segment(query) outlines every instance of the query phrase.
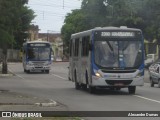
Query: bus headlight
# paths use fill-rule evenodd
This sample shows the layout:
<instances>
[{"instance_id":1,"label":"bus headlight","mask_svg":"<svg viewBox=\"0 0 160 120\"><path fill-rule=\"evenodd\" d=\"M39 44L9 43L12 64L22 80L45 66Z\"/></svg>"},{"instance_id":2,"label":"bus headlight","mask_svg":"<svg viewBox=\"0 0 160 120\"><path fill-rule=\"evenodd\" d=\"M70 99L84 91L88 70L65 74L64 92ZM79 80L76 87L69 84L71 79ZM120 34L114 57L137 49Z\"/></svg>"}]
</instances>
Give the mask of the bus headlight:
<instances>
[{"instance_id":1,"label":"bus headlight","mask_svg":"<svg viewBox=\"0 0 160 120\"><path fill-rule=\"evenodd\" d=\"M33 63L29 62L27 62L26 65L33 66Z\"/></svg>"},{"instance_id":2,"label":"bus headlight","mask_svg":"<svg viewBox=\"0 0 160 120\"><path fill-rule=\"evenodd\" d=\"M102 75L98 72L96 72L95 75L97 77L102 77Z\"/></svg>"}]
</instances>

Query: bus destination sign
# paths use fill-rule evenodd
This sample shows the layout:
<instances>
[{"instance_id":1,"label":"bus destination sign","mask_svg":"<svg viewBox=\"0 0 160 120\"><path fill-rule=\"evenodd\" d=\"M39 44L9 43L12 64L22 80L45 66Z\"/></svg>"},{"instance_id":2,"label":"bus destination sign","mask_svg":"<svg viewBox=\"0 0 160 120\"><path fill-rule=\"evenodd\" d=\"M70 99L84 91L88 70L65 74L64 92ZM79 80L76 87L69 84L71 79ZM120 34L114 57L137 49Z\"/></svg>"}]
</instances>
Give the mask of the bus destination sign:
<instances>
[{"instance_id":1,"label":"bus destination sign","mask_svg":"<svg viewBox=\"0 0 160 120\"><path fill-rule=\"evenodd\" d=\"M134 37L135 35L135 33L133 32L101 32L101 37Z\"/></svg>"},{"instance_id":2,"label":"bus destination sign","mask_svg":"<svg viewBox=\"0 0 160 120\"><path fill-rule=\"evenodd\" d=\"M32 43L28 45L30 45L30 47L43 47L48 45L44 43Z\"/></svg>"}]
</instances>

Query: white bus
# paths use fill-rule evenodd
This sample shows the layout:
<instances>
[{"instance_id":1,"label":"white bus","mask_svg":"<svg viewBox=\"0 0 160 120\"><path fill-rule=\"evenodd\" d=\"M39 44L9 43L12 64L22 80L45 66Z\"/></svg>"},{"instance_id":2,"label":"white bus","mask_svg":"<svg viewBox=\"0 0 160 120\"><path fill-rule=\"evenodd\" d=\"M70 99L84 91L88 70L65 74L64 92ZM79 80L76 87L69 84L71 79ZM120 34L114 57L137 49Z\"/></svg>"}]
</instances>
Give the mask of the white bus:
<instances>
[{"instance_id":1,"label":"white bus","mask_svg":"<svg viewBox=\"0 0 160 120\"><path fill-rule=\"evenodd\" d=\"M22 57L24 72L30 73L28 72L35 71L40 71L44 72L49 73L49 69L50 71L52 61L51 60L51 53L52 49L51 48L51 44L49 42L45 41L29 41L31 42L27 42L23 44L23 59Z\"/></svg>"},{"instance_id":2,"label":"white bus","mask_svg":"<svg viewBox=\"0 0 160 120\"><path fill-rule=\"evenodd\" d=\"M132 28L122 27L108 27L100 28L101 27L85 31L71 35L70 48L69 71L68 77L71 81L75 82L75 89L83 88L87 88L90 93L94 93L98 87L103 88L109 88L113 90L119 90L123 88L127 87L130 94L135 94L136 86L143 86L144 82L144 43L143 36L141 30Z\"/></svg>"}]
</instances>

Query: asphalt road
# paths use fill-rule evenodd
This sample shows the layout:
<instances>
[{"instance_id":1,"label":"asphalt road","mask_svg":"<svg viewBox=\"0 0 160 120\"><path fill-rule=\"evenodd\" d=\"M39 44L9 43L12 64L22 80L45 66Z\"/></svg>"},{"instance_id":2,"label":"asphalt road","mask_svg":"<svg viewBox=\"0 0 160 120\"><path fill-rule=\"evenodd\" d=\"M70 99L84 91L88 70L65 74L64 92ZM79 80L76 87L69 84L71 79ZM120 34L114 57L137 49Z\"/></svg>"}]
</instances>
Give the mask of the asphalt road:
<instances>
[{"instance_id":1,"label":"asphalt road","mask_svg":"<svg viewBox=\"0 0 160 120\"><path fill-rule=\"evenodd\" d=\"M31 95L54 100L65 105L66 105L68 110L77 111L160 111L160 89L156 86L152 88L150 86L148 82L148 75L146 71L145 78L145 82L144 86L140 87L137 87L136 94L134 95L130 95L128 94L128 90L129 89L125 88L120 91L113 91L109 90L101 89L98 90L97 94L90 94L86 91L82 90L75 90L74 87L74 83L70 81L69 82L67 78L68 70L67 68L68 64L67 62L61 62L57 63L53 63L52 65L52 69L49 74L41 73L34 73L28 74L23 72L22 64L20 63L13 63L9 64L9 69L16 75L12 77L4 77L0 79L1 85L0 83L0 88L3 89L21 93L23 93ZM89 119L95 119L114 120L115 118L86 118ZM133 118L118 118L116 119L120 119L124 120L126 119L130 119L132 120ZM150 120L151 118L140 118L145 120L147 119ZM139 118L135 118L134 119L135 120L139 120ZM152 118L157 120L159 120L159 118Z\"/></svg>"}]
</instances>

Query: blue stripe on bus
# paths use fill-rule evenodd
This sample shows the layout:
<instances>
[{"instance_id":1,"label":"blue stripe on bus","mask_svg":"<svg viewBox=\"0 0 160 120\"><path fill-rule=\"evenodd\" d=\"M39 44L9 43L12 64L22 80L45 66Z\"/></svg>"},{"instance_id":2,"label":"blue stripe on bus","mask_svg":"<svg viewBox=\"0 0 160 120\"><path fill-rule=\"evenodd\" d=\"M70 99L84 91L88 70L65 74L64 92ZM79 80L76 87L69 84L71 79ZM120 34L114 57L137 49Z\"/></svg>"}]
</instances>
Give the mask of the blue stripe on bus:
<instances>
[{"instance_id":1,"label":"blue stripe on bus","mask_svg":"<svg viewBox=\"0 0 160 120\"><path fill-rule=\"evenodd\" d=\"M96 75L95 74L94 70L99 70L99 69L95 63L94 62L94 57L95 59L94 52L94 31L92 31L91 43L92 47L92 53L91 51L92 55L91 53L91 59L92 71L92 75Z\"/></svg>"}]
</instances>

